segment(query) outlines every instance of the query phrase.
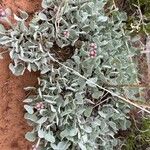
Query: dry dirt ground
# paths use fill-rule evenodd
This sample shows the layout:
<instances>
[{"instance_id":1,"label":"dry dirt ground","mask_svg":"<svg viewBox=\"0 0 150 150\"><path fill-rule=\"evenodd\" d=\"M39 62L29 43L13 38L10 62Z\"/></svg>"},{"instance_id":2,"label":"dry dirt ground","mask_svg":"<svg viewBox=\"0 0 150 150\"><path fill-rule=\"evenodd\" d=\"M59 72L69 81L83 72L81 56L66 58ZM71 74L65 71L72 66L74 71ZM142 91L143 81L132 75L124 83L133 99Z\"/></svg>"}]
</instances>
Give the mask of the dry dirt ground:
<instances>
[{"instance_id":1,"label":"dry dirt ground","mask_svg":"<svg viewBox=\"0 0 150 150\"><path fill-rule=\"evenodd\" d=\"M24 75L19 77L15 77L10 71L8 67L10 60L8 54L5 54L3 60L0 60L0 150L30 150L31 146L31 145L24 137L25 133L30 130L30 129L26 122L23 118L24 114L23 101L25 98L27 94L23 89L24 87L28 86L32 86L36 84L37 80L37 73L33 73L25 72L25 74ZM31 15L36 11L40 9L41 1L42 0L0 0L1 5L6 8L8 7L12 9L13 12L17 13L18 9L21 9L26 11ZM0 49L1 52L4 49Z\"/></svg>"},{"instance_id":2,"label":"dry dirt ground","mask_svg":"<svg viewBox=\"0 0 150 150\"><path fill-rule=\"evenodd\" d=\"M27 72L23 75L25 76L16 77L12 74L8 68L10 61L9 57L5 55L4 59L0 61L0 150L29 150L31 146L28 141L24 140L25 131L26 133L29 129L30 130L26 122L23 118L24 114L23 102L22 102L26 95L25 91L22 89L26 86L35 85L36 83L36 78L37 78L35 73L30 74L32 73Z\"/></svg>"}]
</instances>

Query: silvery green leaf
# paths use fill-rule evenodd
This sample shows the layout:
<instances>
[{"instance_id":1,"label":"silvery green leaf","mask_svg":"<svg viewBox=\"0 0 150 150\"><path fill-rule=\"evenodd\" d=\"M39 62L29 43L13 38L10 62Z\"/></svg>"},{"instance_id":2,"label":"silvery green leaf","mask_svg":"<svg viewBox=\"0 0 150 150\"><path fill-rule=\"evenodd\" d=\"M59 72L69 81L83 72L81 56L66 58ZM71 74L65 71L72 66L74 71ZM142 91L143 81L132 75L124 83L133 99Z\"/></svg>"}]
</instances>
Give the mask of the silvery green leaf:
<instances>
[{"instance_id":1,"label":"silvery green leaf","mask_svg":"<svg viewBox=\"0 0 150 150\"><path fill-rule=\"evenodd\" d=\"M82 22L85 22L88 17L90 16L87 12L83 12L82 14L83 18L82 16Z\"/></svg>"},{"instance_id":2,"label":"silvery green leaf","mask_svg":"<svg viewBox=\"0 0 150 150\"><path fill-rule=\"evenodd\" d=\"M90 117L93 109L92 105L91 108L89 105L89 108L88 106L84 112L84 114L86 117Z\"/></svg>"},{"instance_id":3,"label":"silvery green leaf","mask_svg":"<svg viewBox=\"0 0 150 150\"><path fill-rule=\"evenodd\" d=\"M88 142L88 138L87 134L86 134L82 136L83 142L86 143Z\"/></svg>"},{"instance_id":4,"label":"silvery green leaf","mask_svg":"<svg viewBox=\"0 0 150 150\"><path fill-rule=\"evenodd\" d=\"M57 146L58 150L68 150L69 146L70 146L70 142L66 142L62 141L63 142L59 142Z\"/></svg>"},{"instance_id":5,"label":"silvery green leaf","mask_svg":"<svg viewBox=\"0 0 150 150\"><path fill-rule=\"evenodd\" d=\"M60 134L61 138L63 139L63 138L68 136L69 135L69 131L70 130L67 129L63 130Z\"/></svg>"},{"instance_id":6,"label":"silvery green leaf","mask_svg":"<svg viewBox=\"0 0 150 150\"><path fill-rule=\"evenodd\" d=\"M98 7L97 8L101 10L102 8L103 10L105 6L107 2L108 1L96 1L96 4L94 4Z\"/></svg>"},{"instance_id":7,"label":"silvery green leaf","mask_svg":"<svg viewBox=\"0 0 150 150\"><path fill-rule=\"evenodd\" d=\"M77 90L74 88L70 87L66 87L66 90L70 90L75 92Z\"/></svg>"},{"instance_id":8,"label":"silvery green leaf","mask_svg":"<svg viewBox=\"0 0 150 150\"><path fill-rule=\"evenodd\" d=\"M53 105L50 105L51 109L52 112L56 112L56 110Z\"/></svg>"},{"instance_id":9,"label":"silvery green leaf","mask_svg":"<svg viewBox=\"0 0 150 150\"><path fill-rule=\"evenodd\" d=\"M84 113L85 109L86 108L80 108L75 112L79 115L82 115Z\"/></svg>"},{"instance_id":10,"label":"silvery green leaf","mask_svg":"<svg viewBox=\"0 0 150 150\"><path fill-rule=\"evenodd\" d=\"M19 10L20 11L20 15L22 19L26 20L28 17L28 15L25 11Z\"/></svg>"},{"instance_id":11,"label":"silvery green leaf","mask_svg":"<svg viewBox=\"0 0 150 150\"><path fill-rule=\"evenodd\" d=\"M85 99L86 102L93 105L96 103L94 102L90 99Z\"/></svg>"},{"instance_id":12,"label":"silvery green leaf","mask_svg":"<svg viewBox=\"0 0 150 150\"><path fill-rule=\"evenodd\" d=\"M101 120L97 119L94 119L96 120L92 123L96 126L100 126L101 124Z\"/></svg>"},{"instance_id":13,"label":"silvery green leaf","mask_svg":"<svg viewBox=\"0 0 150 150\"><path fill-rule=\"evenodd\" d=\"M22 19L15 14L14 15L14 19L19 22L23 21L23 19Z\"/></svg>"},{"instance_id":14,"label":"silvery green leaf","mask_svg":"<svg viewBox=\"0 0 150 150\"><path fill-rule=\"evenodd\" d=\"M75 97L77 101L77 104L83 104L83 97L82 93L77 93L76 92Z\"/></svg>"},{"instance_id":15,"label":"silvery green leaf","mask_svg":"<svg viewBox=\"0 0 150 150\"><path fill-rule=\"evenodd\" d=\"M32 90L36 90L36 88L34 87L25 87L24 90L28 91Z\"/></svg>"},{"instance_id":16,"label":"silvery green leaf","mask_svg":"<svg viewBox=\"0 0 150 150\"><path fill-rule=\"evenodd\" d=\"M90 26L88 25L84 25L82 28L83 31L87 33L90 31Z\"/></svg>"},{"instance_id":17,"label":"silvery green leaf","mask_svg":"<svg viewBox=\"0 0 150 150\"><path fill-rule=\"evenodd\" d=\"M63 112L61 114L62 117L72 112L72 110L70 109L68 109Z\"/></svg>"},{"instance_id":18,"label":"silvery green leaf","mask_svg":"<svg viewBox=\"0 0 150 150\"><path fill-rule=\"evenodd\" d=\"M38 88L38 92L40 97L42 98L42 92L40 88Z\"/></svg>"},{"instance_id":19,"label":"silvery green leaf","mask_svg":"<svg viewBox=\"0 0 150 150\"><path fill-rule=\"evenodd\" d=\"M99 16L97 21L105 22L109 19L108 18L107 16Z\"/></svg>"},{"instance_id":20,"label":"silvery green leaf","mask_svg":"<svg viewBox=\"0 0 150 150\"><path fill-rule=\"evenodd\" d=\"M52 48L53 47L53 43L48 41L46 41L46 44L47 48Z\"/></svg>"},{"instance_id":21,"label":"silvery green leaf","mask_svg":"<svg viewBox=\"0 0 150 150\"><path fill-rule=\"evenodd\" d=\"M99 99L103 94L103 92L98 90L95 90L92 95L93 98L95 99Z\"/></svg>"},{"instance_id":22,"label":"silvery green leaf","mask_svg":"<svg viewBox=\"0 0 150 150\"><path fill-rule=\"evenodd\" d=\"M72 83L71 86L74 87L78 86L78 83Z\"/></svg>"},{"instance_id":23,"label":"silvery green leaf","mask_svg":"<svg viewBox=\"0 0 150 150\"><path fill-rule=\"evenodd\" d=\"M36 122L38 119L36 115L37 114L30 114L26 113L24 116L24 118L31 121Z\"/></svg>"},{"instance_id":24,"label":"silvery green leaf","mask_svg":"<svg viewBox=\"0 0 150 150\"><path fill-rule=\"evenodd\" d=\"M77 64L80 64L80 57L78 56L74 56L72 57Z\"/></svg>"},{"instance_id":25,"label":"silvery green leaf","mask_svg":"<svg viewBox=\"0 0 150 150\"><path fill-rule=\"evenodd\" d=\"M51 144L51 148L54 150L59 150L58 146L56 144L52 143Z\"/></svg>"},{"instance_id":26,"label":"silvery green leaf","mask_svg":"<svg viewBox=\"0 0 150 150\"><path fill-rule=\"evenodd\" d=\"M9 68L12 72L12 73L16 75L16 76L23 75L24 71L25 71L25 67L21 64L19 64L16 66L15 66L11 63L10 62Z\"/></svg>"},{"instance_id":27,"label":"silvery green leaf","mask_svg":"<svg viewBox=\"0 0 150 150\"><path fill-rule=\"evenodd\" d=\"M7 36L4 36L0 38L0 43L1 45L5 45L10 43L14 40L13 39Z\"/></svg>"},{"instance_id":28,"label":"silvery green leaf","mask_svg":"<svg viewBox=\"0 0 150 150\"><path fill-rule=\"evenodd\" d=\"M103 68L111 69L111 66L107 65L103 65Z\"/></svg>"},{"instance_id":29,"label":"silvery green leaf","mask_svg":"<svg viewBox=\"0 0 150 150\"><path fill-rule=\"evenodd\" d=\"M28 63L27 69L30 73L31 71L31 65L32 64Z\"/></svg>"},{"instance_id":30,"label":"silvery green leaf","mask_svg":"<svg viewBox=\"0 0 150 150\"><path fill-rule=\"evenodd\" d=\"M30 64L32 70L35 72L38 70L36 65L33 63Z\"/></svg>"},{"instance_id":31,"label":"silvery green leaf","mask_svg":"<svg viewBox=\"0 0 150 150\"><path fill-rule=\"evenodd\" d=\"M114 131L118 131L116 124L112 121L109 121L108 123L110 126Z\"/></svg>"},{"instance_id":32,"label":"silvery green leaf","mask_svg":"<svg viewBox=\"0 0 150 150\"><path fill-rule=\"evenodd\" d=\"M57 39L56 42L57 45L62 48L62 47L66 46L61 39Z\"/></svg>"},{"instance_id":33,"label":"silvery green leaf","mask_svg":"<svg viewBox=\"0 0 150 150\"><path fill-rule=\"evenodd\" d=\"M118 144L118 140L117 139L113 139L112 144L114 145L112 146L117 146Z\"/></svg>"},{"instance_id":34,"label":"silvery green leaf","mask_svg":"<svg viewBox=\"0 0 150 150\"><path fill-rule=\"evenodd\" d=\"M34 142L36 139L36 134L32 132L28 132L25 134L25 138L31 142Z\"/></svg>"},{"instance_id":35,"label":"silvery green leaf","mask_svg":"<svg viewBox=\"0 0 150 150\"><path fill-rule=\"evenodd\" d=\"M138 35L133 35L135 36L131 37L131 41L134 42L140 41L141 37Z\"/></svg>"},{"instance_id":36,"label":"silvery green leaf","mask_svg":"<svg viewBox=\"0 0 150 150\"><path fill-rule=\"evenodd\" d=\"M49 132L44 135L45 140L47 140L49 142L54 143L55 141L55 137L50 133L52 132Z\"/></svg>"},{"instance_id":37,"label":"silvery green leaf","mask_svg":"<svg viewBox=\"0 0 150 150\"><path fill-rule=\"evenodd\" d=\"M24 22L22 20L22 23L21 21L19 25L20 31L25 32L29 31L28 30L28 29Z\"/></svg>"},{"instance_id":38,"label":"silvery green leaf","mask_svg":"<svg viewBox=\"0 0 150 150\"><path fill-rule=\"evenodd\" d=\"M101 125L101 129L103 132L107 132L107 127L108 127L105 121L103 120L102 119Z\"/></svg>"},{"instance_id":39,"label":"silvery green leaf","mask_svg":"<svg viewBox=\"0 0 150 150\"><path fill-rule=\"evenodd\" d=\"M6 30L2 24L0 24L0 33L5 33L6 31Z\"/></svg>"},{"instance_id":40,"label":"silvery green leaf","mask_svg":"<svg viewBox=\"0 0 150 150\"><path fill-rule=\"evenodd\" d=\"M46 133L43 129L39 129L38 131L38 135L40 138L44 138L44 136Z\"/></svg>"},{"instance_id":41,"label":"silvery green leaf","mask_svg":"<svg viewBox=\"0 0 150 150\"><path fill-rule=\"evenodd\" d=\"M98 113L101 117L106 118L107 117L107 113L106 115L103 111L98 111Z\"/></svg>"},{"instance_id":42,"label":"silvery green leaf","mask_svg":"<svg viewBox=\"0 0 150 150\"><path fill-rule=\"evenodd\" d=\"M44 13L40 12L39 15L38 15L40 19L45 21L46 19L47 21L47 17Z\"/></svg>"},{"instance_id":43,"label":"silvery green leaf","mask_svg":"<svg viewBox=\"0 0 150 150\"><path fill-rule=\"evenodd\" d=\"M87 84L92 87L96 87L96 85L95 85L97 81L98 78L96 76L95 78L91 78L86 81L86 85Z\"/></svg>"},{"instance_id":44,"label":"silvery green leaf","mask_svg":"<svg viewBox=\"0 0 150 150\"><path fill-rule=\"evenodd\" d=\"M9 54L10 58L13 59L17 59L18 58L18 54L13 50L11 50Z\"/></svg>"},{"instance_id":45,"label":"silvery green leaf","mask_svg":"<svg viewBox=\"0 0 150 150\"><path fill-rule=\"evenodd\" d=\"M69 37L72 41L72 46L74 46L75 42L78 40L79 36L79 35L75 30L71 29L70 32L70 37Z\"/></svg>"},{"instance_id":46,"label":"silvery green leaf","mask_svg":"<svg viewBox=\"0 0 150 150\"><path fill-rule=\"evenodd\" d=\"M33 106L28 105L24 105L24 107L29 114L33 114L34 113L33 108Z\"/></svg>"},{"instance_id":47,"label":"silvery green leaf","mask_svg":"<svg viewBox=\"0 0 150 150\"><path fill-rule=\"evenodd\" d=\"M46 123L47 117L42 117L36 122L39 124L43 124L45 121Z\"/></svg>"},{"instance_id":48,"label":"silvery green leaf","mask_svg":"<svg viewBox=\"0 0 150 150\"><path fill-rule=\"evenodd\" d=\"M77 128L73 128L69 130L69 136L71 136L71 137L76 135L78 133L78 129Z\"/></svg>"},{"instance_id":49,"label":"silvery green leaf","mask_svg":"<svg viewBox=\"0 0 150 150\"><path fill-rule=\"evenodd\" d=\"M49 7L49 4L53 1L51 0L42 0L42 7L45 9Z\"/></svg>"},{"instance_id":50,"label":"silvery green leaf","mask_svg":"<svg viewBox=\"0 0 150 150\"><path fill-rule=\"evenodd\" d=\"M45 101L51 104L56 104L56 101L51 100L47 99L45 99Z\"/></svg>"},{"instance_id":51,"label":"silvery green leaf","mask_svg":"<svg viewBox=\"0 0 150 150\"><path fill-rule=\"evenodd\" d=\"M30 98L25 99L23 102L28 103L32 102L34 100Z\"/></svg>"},{"instance_id":52,"label":"silvery green leaf","mask_svg":"<svg viewBox=\"0 0 150 150\"><path fill-rule=\"evenodd\" d=\"M50 68L47 66L48 67L45 66L43 70L42 69L41 74L44 74L48 72L49 70L50 72Z\"/></svg>"},{"instance_id":53,"label":"silvery green leaf","mask_svg":"<svg viewBox=\"0 0 150 150\"><path fill-rule=\"evenodd\" d=\"M69 146L70 146L70 142L66 141L68 142L63 141L61 142L59 142L57 146L56 144L51 144L51 147L55 150L68 150Z\"/></svg>"},{"instance_id":54,"label":"silvery green leaf","mask_svg":"<svg viewBox=\"0 0 150 150\"><path fill-rule=\"evenodd\" d=\"M85 144L80 141L78 144L81 149L82 150L87 150L86 146L85 145Z\"/></svg>"},{"instance_id":55,"label":"silvery green leaf","mask_svg":"<svg viewBox=\"0 0 150 150\"><path fill-rule=\"evenodd\" d=\"M92 132L92 128L89 126L84 126L83 130L87 133L91 133Z\"/></svg>"}]
</instances>

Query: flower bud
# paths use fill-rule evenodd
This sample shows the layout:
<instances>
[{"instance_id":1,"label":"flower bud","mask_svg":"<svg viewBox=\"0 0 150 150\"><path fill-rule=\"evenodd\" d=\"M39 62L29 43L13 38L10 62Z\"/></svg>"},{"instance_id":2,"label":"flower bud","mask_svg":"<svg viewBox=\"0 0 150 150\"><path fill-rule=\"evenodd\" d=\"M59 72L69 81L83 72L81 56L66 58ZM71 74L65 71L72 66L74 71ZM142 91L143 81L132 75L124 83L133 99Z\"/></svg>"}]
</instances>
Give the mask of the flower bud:
<instances>
[{"instance_id":1,"label":"flower bud","mask_svg":"<svg viewBox=\"0 0 150 150\"><path fill-rule=\"evenodd\" d=\"M90 48L95 49L97 49L97 44L95 43L91 43L90 46Z\"/></svg>"},{"instance_id":2,"label":"flower bud","mask_svg":"<svg viewBox=\"0 0 150 150\"><path fill-rule=\"evenodd\" d=\"M95 50L91 50L89 54L90 57L93 58L97 56L97 51Z\"/></svg>"},{"instance_id":3,"label":"flower bud","mask_svg":"<svg viewBox=\"0 0 150 150\"><path fill-rule=\"evenodd\" d=\"M69 34L70 36L69 31L64 31L64 33L63 33L65 38L69 38Z\"/></svg>"},{"instance_id":4,"label":"flower bud","mask_svg":"<svg viewBox=\"0 0 150 150\"><path fill-rule=\"evenodd\" d=\"M44 109L44 106L43 102L38 102L40 103L36 103L35 109L36 109L40 111L42 109Z\"/></svg>"}]
</instances>

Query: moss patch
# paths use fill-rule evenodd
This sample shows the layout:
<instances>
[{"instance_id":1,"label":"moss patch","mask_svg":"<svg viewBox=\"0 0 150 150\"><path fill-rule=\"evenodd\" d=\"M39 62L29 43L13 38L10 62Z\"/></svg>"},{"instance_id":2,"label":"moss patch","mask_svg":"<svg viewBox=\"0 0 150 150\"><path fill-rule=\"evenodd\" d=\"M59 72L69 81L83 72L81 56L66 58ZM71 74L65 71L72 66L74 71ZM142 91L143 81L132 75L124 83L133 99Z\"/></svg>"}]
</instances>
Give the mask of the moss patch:
<instances>
[{"instance_id":1,"label":"moss patch","mask_svg":"<svg viewBox=\"0 0 150 150\"><path fill-rule=\"evenodd\" d=\"M142 122L141 124L140 131L138 130L134 127L131 129L131 133L129 135L126 139L125 146L124 145L123 150L145 150L150 144L150 118L146 119L144 119L140 122Z\"/></svg>"}]
</instances>

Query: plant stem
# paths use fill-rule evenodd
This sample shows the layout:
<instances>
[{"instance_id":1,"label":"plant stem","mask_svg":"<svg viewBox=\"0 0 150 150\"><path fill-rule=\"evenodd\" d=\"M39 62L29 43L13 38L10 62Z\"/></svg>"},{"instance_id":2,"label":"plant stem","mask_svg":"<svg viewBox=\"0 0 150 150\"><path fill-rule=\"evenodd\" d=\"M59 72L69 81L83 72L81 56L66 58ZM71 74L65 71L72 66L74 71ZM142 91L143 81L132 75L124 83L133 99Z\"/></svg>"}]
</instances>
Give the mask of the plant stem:
<instances>
[{"instance_id":1,"label":"plant stem","mask_svg":"<svg viewBox=\"0 0 150 150\"><path fill-rule=\"evenodd\" d=\"M119 95L101 86L93 82L82 75L78 72L71 68L65 65L57 60L52 56L51 56L50 52L49 55L52 60L52 61L56 62L60 65L67 69L69 71L70 69L71 73L73 73L78 76L86 80L87 81L91 82L92 84L105 91L109 93L113 96L118 98L127 103L134 106L135 107L141 110L150 114L150 111L146 109L141 106L140 106L137 104Z\"/></svg>"}]
</instances>

